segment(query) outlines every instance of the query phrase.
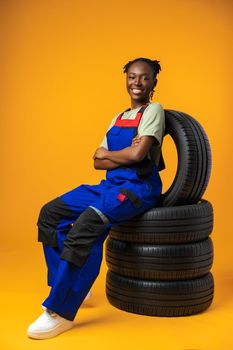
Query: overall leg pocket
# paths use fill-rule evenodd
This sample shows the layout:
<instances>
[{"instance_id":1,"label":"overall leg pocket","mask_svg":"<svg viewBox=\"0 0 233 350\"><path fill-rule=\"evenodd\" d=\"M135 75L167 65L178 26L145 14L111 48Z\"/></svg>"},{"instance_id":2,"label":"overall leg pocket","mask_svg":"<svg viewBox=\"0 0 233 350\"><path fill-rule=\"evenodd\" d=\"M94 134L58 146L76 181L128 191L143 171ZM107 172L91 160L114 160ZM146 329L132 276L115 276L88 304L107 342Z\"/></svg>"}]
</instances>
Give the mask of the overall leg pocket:
<instances>
[{"instance_id":1,"label":"overall leg pocket","mask_svg":"<svg viewBox=\"0 0 233 350\"><path fill-rule=\"evenodd\" d=\"M118 195L118 199L121 200L121 195L125 196L123 200L125 200L126 197L128 197L128 198L132 203L135 208L140 208L142 206L142 202L140 198L132 191L127 188L120 188L119 191L120 191L120 195Z\"/></svg>"},{"instance_id":2,"label":"overall leg pocket","mask_svg":"<svg viewBox=\"0 0 233 350\"><path fill-rule=\"evenodd\" d=\"M144 210L143 201L135 191L126 187L120 187L120 186L111 189L108 191L102 194L101 199L94 204L95 208L96 207L104 213L112 224L123 222L133 217Z\"/></svg>"}]
</instances>

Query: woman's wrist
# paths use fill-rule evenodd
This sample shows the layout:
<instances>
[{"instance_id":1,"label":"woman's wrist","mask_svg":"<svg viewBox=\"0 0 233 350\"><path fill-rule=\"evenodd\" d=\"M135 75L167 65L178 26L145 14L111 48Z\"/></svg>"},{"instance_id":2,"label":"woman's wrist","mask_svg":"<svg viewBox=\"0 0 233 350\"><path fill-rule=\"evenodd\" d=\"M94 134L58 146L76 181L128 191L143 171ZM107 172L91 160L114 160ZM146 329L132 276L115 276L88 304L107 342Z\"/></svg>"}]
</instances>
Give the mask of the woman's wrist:
<instances>
[{"instance_id":1,"label":"woman's wrist","mask_svg":"<svg viewBox=\"0 0 233 350\"><path fill-rule=\"evenodd\" d=\"M95 169L104 170L109 170L114 169L120 166L120 164L115 162L108 159L100 159L96 158L94 161L94 165Z\"/></svg>"}]
</instances>

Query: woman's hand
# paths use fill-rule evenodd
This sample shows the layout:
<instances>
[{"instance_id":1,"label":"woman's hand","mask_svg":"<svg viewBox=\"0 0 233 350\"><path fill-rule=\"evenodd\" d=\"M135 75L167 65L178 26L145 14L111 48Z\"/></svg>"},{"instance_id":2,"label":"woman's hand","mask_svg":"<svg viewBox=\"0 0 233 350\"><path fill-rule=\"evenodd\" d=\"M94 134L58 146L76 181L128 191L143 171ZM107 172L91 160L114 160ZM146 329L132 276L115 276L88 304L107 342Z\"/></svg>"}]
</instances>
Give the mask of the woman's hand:
<instances>
[{"instance_id":1,"label":"woman's hand","mask_svg":"<svg viewBox=\"0 0 233 350\"><path fill-rule=\"evenodd\" d=\"M107 158L108 152L108 150L104 147L100 147L98 148L97 148L92 158L94 159L98 158L99 159L103 159Z\"/></svg>"},{"instance_id":2,"label":"woman's hand","mask_svg":"<svg viewBox=\"0 0 233 350\"><path fill-rule=\"evenodd\" d=\"M140 134L138 134L133 138L131 146L133 146L133 147L138 145L140 143L141 139L142 138L138 135Z\"/></svg>"}]
</instances>

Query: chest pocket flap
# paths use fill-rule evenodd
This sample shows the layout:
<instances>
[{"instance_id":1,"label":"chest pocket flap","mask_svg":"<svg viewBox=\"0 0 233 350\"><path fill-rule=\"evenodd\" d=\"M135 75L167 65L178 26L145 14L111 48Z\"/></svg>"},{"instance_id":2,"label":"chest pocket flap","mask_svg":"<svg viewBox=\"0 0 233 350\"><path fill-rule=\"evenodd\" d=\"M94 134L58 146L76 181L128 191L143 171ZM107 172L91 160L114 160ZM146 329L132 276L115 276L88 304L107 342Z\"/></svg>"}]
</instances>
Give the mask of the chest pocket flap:
<instances>
[{"instance_id":1,"label":"chest pocket flap","mask_svg":"<svg viewBox=\"0 0 233 350\"><path fill-rule=\"evenodd\" d=\"M120 130L120 127L116 126L113 126L112 128L108 130L107 134L114 135L115 135L119 134Z\"/></svg>"}]
</instances>

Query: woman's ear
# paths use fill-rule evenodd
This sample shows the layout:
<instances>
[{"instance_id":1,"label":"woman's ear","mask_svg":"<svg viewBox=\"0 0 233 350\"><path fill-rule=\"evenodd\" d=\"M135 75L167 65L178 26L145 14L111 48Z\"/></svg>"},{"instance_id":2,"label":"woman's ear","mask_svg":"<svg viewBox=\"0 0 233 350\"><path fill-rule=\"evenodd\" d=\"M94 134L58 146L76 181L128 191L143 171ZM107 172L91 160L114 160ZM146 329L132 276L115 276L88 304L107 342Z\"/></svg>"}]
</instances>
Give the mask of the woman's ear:
<instances>
[{"instance_id":1,"label":"woman's ear","mask_svg":"<svg viewBox=\"0 0 233 350\"><path fill-rule=\"evenodd\" d=\"M156 87L157 83L157 79L155 79L154 82L153 88Z\"/></svg>"}]
</instances>

